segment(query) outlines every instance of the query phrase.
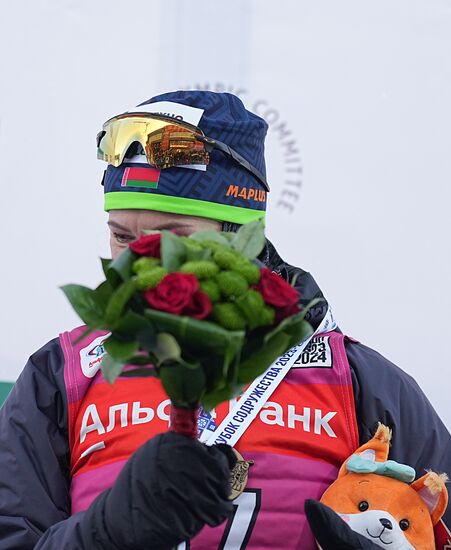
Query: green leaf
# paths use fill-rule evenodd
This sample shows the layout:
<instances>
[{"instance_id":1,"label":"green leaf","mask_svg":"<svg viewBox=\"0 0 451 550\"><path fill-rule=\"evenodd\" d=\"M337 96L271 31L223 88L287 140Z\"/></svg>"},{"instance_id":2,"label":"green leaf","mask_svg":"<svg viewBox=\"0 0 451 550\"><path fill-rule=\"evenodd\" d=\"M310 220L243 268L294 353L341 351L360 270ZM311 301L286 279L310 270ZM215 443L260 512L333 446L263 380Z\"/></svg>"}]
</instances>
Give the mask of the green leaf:
<instances>
[{"instance_id":1,"label":"green leaf","mask_svg":"<svg viewBox=\"0 0 451 550\"><path fill-rule=\"evenodd\" d=\"M246 384L251 382L258 376L264 372L275 360L289 349L290 335L283 332L280 332L265 344L262 348L240 364L238 375L238 384Z\"/></svg>"},{"instance_id":2,"label":"green leaf","mask_svg":"<svg viewBox=\"0 0 451 550\"><path fill-rule=\"evenodd\" d=\"M203 364L199 361L194 360L188 361L185 358L181 357L179 361L179 363L188 369L192 369L194 370L200 367Z\"/></svg>"},{"instance_id":3,"label":"green leaf","mask_svg":"<svg viewBox=\"0 0 451 550\"><path fill-rule=\"evenodd\" d=\"M110 274L111 269L113 271L124 281L128 280L132 274L131 267L137 256L127 247L120 255L111 262L107 271L107 276L108 280L113 279L114 275ZM115 282L111 280L112 284Z\"/></svg>"},{"instance_id":4,"label":"green leaf","mask_svg":"<svg viewBox=\"0 0 451 550\"><path fill-rule=\"evenodd\" d=\"M276 335L281 332L285 331L289 327L303 319L305 315L304 310L292 316L288 317L284 319L276 326L271 330L266 333L263 338L263 342L266 343Z\"/></svg>"},{"instance_id":5,"label":"green leaf","mask_svg":"<svg viewBox=\"0 0 451 550\"><path fill-rule=\"evenodd\" d=\"M235 233L233 232L221 232L220 234L226 239L230 247L231 243L235 237Z\"/></svg>"},{"instance_id":6,"label":"green leaf","mask_svg":"<svg viewBox=\"0 0 451 550\"><path fill-rule=\"evenodd\" d=\"M137 341L126 341L118 339L114 334L109 336L107 340L104 341L104 346L106 351L114 360L122 363L126 363L139 349L139 345Z\"/></svg>"},{"instance_id":7,"label":"green leaf","mask_svg":"<svg viewBox=\"0 0 451 550\"><path fill-rule=\"evenodd\" d=\"M200 242L205 241L213 241L222 244L226 246L230 246L228 239L224 235L224 233L216 231L207 230L203 230L194 233L190 235L190 239Z\"/></svg>"},{"instance_id":8,"label":"green leaf","mask_svg":"<svg viewBox=\"0 0 451 550\"><path fill-rule=\"evenodd\" d=\"M227 383L235 385L237 381L238 377L238 373L239 367L241 360L241 349L240 352L233 357L226 357L224 366L227 370L224 371L224 376L226 377Z\"/></svg>"},{"instance_id":9,"label":"green leaf","mask_svg":"<svg viewBox=\"0 0 451 550\"><path fill-rule=\"evenodd\" d=\"M200 401L201 404L205 411L209 412L215 407L221 403L229 400L237 396L241 393L243 389L243 385L228 385L220 389L214 390L204 394Z\"/></svg>"},{"instance_id":10,"label":"green leaf","mask_svg":"<svg viewBox=\"0 0 451 550\"><path fill-rule=\"evenodd\" d=\"M179 345L175 338L171 334L162 332L156 336L156 344L152 350L158 361L159 366L166 361L171 361L173 362L181 360L181 350Z\"/></svg>"},{"instance_id":11,"label":"green leaf","mask_svg":"<svg viewBox=\"0 0 451 550\"><path fill-rule=\"evenodd\" d=\"M139 344L140 349L147 351L152 351L155 345L156 339L155 329L151 321L144 316L137 313L129 309L117 322L115 326L115 333L116 333L125 339L131 339L136 340Z\"/></svg>"},{"instance_id":12,"label":"green leaf","mask_svg":"<svg viewBox=\"0 0 451 550\"><path fill-rule=\"evenodd\" d=\"M212 354L218 356L223 356L227 353L231 357L235 357L243 345L245 335L244 331L230 331L208 321L195 319L190 317L175 315L164 312L151 309L146 309L145 314L160 330L168 332L174 336L183 350L188 352L195 357L198 357L199 352L205 355Z\"/></svg>"},{"instance_id":13,"label":"green leaf","mask_svg":"<svg viewBox=\"0 0 451 550\"><path fill-rule=\"evenodd\" d=\"M109 281L104 281L96 287L95 292L99 300L99 303L103 303L102 304L105 309L115 289L110 283Z\"/></svg>"},{"instance_id":14,"label":"green leaf","mask_svg":"<svg viewBox=\"0 0 451 550\"><path fill-rule=\"evenodd\" d=\"M295 287L296 283L297 280L301 273L302 272L299 271L295 272L291 279L290 284L293 287Z\"/></svg>"},{"instance_id":15,"label":"green leaf","mask_svg":"<svg viewBox=\"0 0 451 550\"><path fill-rule=\"evenodd\" d=\"M100 258L101 263L103 272L105 275L106 276L110 266L112 262L112 259L102 258Z\"/></svg>"},{"instance_id":16,"label":"green leaf","mask_svg":"<svg viewBox=\"0 0 451 550\"><path fill-rule=\"evenodd\" d=\"M112 288L116 288L122 282L122 278L118 272L114 269L111 269L111 265L113 261L110 259L100 258L103 272L107 281L109 282Z\"/></svg>"},{"instance_id":17,"label":"green leaf","mask_svg":"<svg viewBox=\"0 0 451 550\"><path fill-rule=\"evenodd\" d=\"M284 331L290 333L290 327L296 325L305 318L306 315L310 308L318 303L319 303L325 300L322 298L315 298L308 303L300 312L293 315L284 319L272 330L266 333L264 337L264 342L268 341L275 335L280 332ZM305 332L307 338L307 327L305 327L301 330ZM299 329L293 329L294 332ZM302 340L300 340L296 343L298 343Z\"/></svg>"},{"instance_id":18,"label":"green leaf","mask_svg":"<svg viewBox=\"0 0 451 550\"><path fill-rule=\"evenodd\" d=\"M239 357L244 341L245 331L230 331L208 321L195 319L184 316L178 316L154 310L146 310L145 313L158 328L173 335L183 351L183 355L199 361L202 365L206 379L206 386L210 391L222 387L230 381L236 381L236 361Z\"/></svg>"},{"instance_id":19,"label":"green leaf","mask_svg":"<svg viewBox=\"0 0 451 550\"><path fill-rule=\"evenodd\" d=\"M124 367L124 363L117 361L107 354L105 354L102 359L101 369L104 377L110 384L114 383Z\"/></svg>"},{"instance_id":20,"label":"green leaf","mask_svg":"<svg viewBox=\"0 0 451 550\"><path fill-rule=\"evenodd\" d=\"M100 329L105 328L104 317L105 308L103 298L95 292L96 291L80 285L71 284L60 287L76 312L86 325L87 325L92 329Z\"/></svg>"},{"instance_id":21,"label":"green leaf","mask_svg":"<svg viewBox=\"0 0 451 550\"><path fill-rule=\"evenodd\" d=\"M136 335L140 331L147 328L152 326L148 319L145 316L129 310L121 318L118 322L115 330L125 335L132 336Z\"/></svg>"},{"instance_id":22,"label":"green leaf","mask_svg":"<svg viewBox=\"0 0 451 550\"><path fill-rule=\"evenodd\" d=\"M299 344L309 337L313 334L313 329L311 325L306 321L304 319L300 319L298 322L294 323L285 330L285 331L290 337L287 349Z\"/></svg>"},{"instance_id":23,"label":"green leaf","mask_svg":"<svg viewBox=\"0 0 451 550\"><path fill-rule=\"evenodd\" d=\"M206 391L210 392L225 387L227 384L227 380L224 374L224 357L215 355L201 356L199 354L199 361L201 362L206 378Z\"/></svg>"},{"instance_id":24,"label":"green leaf","mask_svg":"<svg viewBox=\"0 0 451 550\"><path fill-rule=\"evenodd\" d=\"M162 231L161 244L161 257L162 267L166 268L169 271L176 271L184 262L186 258L186 248L181 238L169 231Z\"/></svg>"},{"instance_id":25,"label":"green leaf","mask_svg":"<svg viewBox=\"0 0 451 550\"><path fill-rule=\"evenodd\" d=\"M116 332L120 333L121 336L128 337L132 337L139 340L138 336L141 331L145 331L149 330L153 333L154 331L153 326L149 320L143 315L141 315L131 310L127 310L124 315L120 318L116 324L115 331Z\"/></svg>"},{"instance_id":26,"label":"green leaf","mask_svg":"<svg viewBox=\"0 0 451 550\"><path fill-rule=\"evenodd\" d=\"M159 370L159 375L165 390L172 402L178 406L185 406L190 407L198 404L205 390L205 375L201 366L195 369L188 369L183 364L177 363L163 365Z\"/></svg>"},{"instance_id":27,"label":"green leaf","mask_svg":"<svg viewBox=\"0 0 451 550\"><path fill-rule=\"evenodd\" d=\"M105 310L105 325L111 329L114 328L117 322L121 316L126 305L133 295L136 290L136 283L134 279L129 279L119 286L112 295Z\"/></svg>"},{"instance_id":28,"label":"green leaf","mask_svg":"<svg viewBox=\"0 0 451 550\"><path fill-rule=\"evenodd\" d=\"M305 319L305 317L311 307L323 301L323 298L316 298L312 300L298 313L285 319L271 331L264 336L264 342L268 341L276 335L277 333L282 332L289 334L290 338L289 347L293 347L295 345L300 343L313 334L313 327Z\"/></svg>"},{"instance_id":29,"label":"green leaf","mask_svg":"<svg viewBox=\"0 0 451 550\"><path fill-rule=\"evenodd\" d=\"M137 334L137 338L141 349L150 352L154 349L155 344L156 340L156 334L155 329L153 325L149 325L149 326L140 330Z\"/></svg>"},{"instance_id":30,"label":"green leaf","mask_svg":"<svg viewBox=\"0 0 451 550\"><path fill-rule=\"evenodd\" d=\"M242 225L233 238L232 243L233 248L237 250L247 258L252 260L256 258L264 248L266 241L263 222L259 221L255 221Z\"/></svg>"}]
</instances>

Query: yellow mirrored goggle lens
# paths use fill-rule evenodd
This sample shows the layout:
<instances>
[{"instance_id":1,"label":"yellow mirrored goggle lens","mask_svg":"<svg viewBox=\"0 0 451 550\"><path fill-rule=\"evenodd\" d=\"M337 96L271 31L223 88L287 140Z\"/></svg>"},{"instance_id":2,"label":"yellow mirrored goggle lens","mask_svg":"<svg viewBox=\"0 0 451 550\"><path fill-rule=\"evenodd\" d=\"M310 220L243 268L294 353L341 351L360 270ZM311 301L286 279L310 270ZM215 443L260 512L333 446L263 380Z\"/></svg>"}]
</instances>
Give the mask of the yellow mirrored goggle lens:
<instances>
[{"instance_id":1,"label":"yellow mirrored goggle lens","mask_svg":"<svg viewBox=\"0 0 451 550\"><path fill-rule=\"evenodd\" d=\"M131 145L137 142L141 145L149 164L161 169L177 166L201 164L206 166L209 162L209 155L205 148L205 144L197 139L196 135L203 135L199 129L165 120L124 115L110 120L105 123L98 143L98 157L110 164L117 167L122 163L127 152Z\"/></svg>"}]
</instances>

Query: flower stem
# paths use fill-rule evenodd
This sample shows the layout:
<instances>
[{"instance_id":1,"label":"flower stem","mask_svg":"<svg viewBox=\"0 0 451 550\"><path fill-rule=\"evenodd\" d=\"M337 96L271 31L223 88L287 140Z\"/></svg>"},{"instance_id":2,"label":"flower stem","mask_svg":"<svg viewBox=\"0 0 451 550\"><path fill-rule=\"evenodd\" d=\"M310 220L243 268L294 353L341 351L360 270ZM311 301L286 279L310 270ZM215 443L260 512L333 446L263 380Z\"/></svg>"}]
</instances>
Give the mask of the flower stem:
<instances>
[{"instance_id":1,"label":"flower stem","mask_svg":"<svg viewBox=\"0 0 451 550\"><path fill-rule=\"evenodd\" d=\"M198 429L197 422L199 414L199 407L197 406L191 408L185 407L181 407L171 403L170 418L170 431L195 439L198 437Z\"/></svg>"}]
</instances>

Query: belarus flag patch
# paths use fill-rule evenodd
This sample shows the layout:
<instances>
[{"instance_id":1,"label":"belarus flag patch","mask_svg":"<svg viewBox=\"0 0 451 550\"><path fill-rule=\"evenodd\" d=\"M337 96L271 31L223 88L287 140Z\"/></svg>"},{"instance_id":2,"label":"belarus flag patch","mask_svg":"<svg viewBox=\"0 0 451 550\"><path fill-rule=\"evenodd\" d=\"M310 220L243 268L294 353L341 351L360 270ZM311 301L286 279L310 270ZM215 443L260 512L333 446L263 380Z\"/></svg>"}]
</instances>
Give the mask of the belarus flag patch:
<instances>
[{"instance_id":1,"label":"belarus flag patch","mask_svg":"<svg viewBox=\"0 0 451 550\"><path fill-rule=\"evenodd\" d=\"M121 183L121 187L136 187L157 189L160 176L160 170L155 168L127 167L124 172Z\"/></svg>"}]
</instances>

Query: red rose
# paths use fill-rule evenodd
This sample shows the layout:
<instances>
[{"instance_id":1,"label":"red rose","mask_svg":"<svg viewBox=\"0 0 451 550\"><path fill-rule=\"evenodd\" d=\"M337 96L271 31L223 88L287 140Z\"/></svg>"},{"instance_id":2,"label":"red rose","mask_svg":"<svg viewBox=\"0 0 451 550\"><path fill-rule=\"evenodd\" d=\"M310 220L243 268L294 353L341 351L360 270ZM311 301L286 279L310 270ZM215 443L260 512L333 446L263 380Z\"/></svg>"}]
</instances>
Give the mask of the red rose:
<instances>
[{"instance_id":1,"label":"red rose","mask_svg":"<svg viewBox=\"0 0 451 550\"><path fill-rule=\"evenodd\" d=\"M161 258L160 252L160 248L161 234L153 234L143 235L136 240L129 244L129 248L134 252L142 256L148 256L157 258Z\"/></svg>"},{"instance_id":2,"label":"red rose","mask_svg":"<svg viewBox=\"0 0 451 550\"><path fill-rule=\"evenodd\" d=\"M197 291L192 295L191 300L185 307L182 312L182 314L198 319L203 319L208 316L212 309L212 305L209 296L205 292L201 291Z\"/></svg>"},{"instance_id":3,"label":"red rose","mask_svg":"<svg viewBox=\"0 0 451 550\"><path fill-rule=\"evenodd\" d=\"M256 288L262 295L265 302L277 308L285 308L298 303L300 298L299 293L280 276L274 273L265 267L260 270L261 274L261 278Z\"/></svg>"},{"instance_id":4,"label":"red rose","mask_svg":"<svg viewBox=\"0 0 451 550\"><path fill-rule=\"evenodd\" d=\"M294 315L300 311L300 304L296 303L285 307L284 308L276 309L276 314L275 321L277 324L287 317Z\"/></svg>"},{"instance_id":5,"label":"red rose","mask_svg":"<svg viewBox=\"0 0 451 550\"><path fill-rule=\"evenodd\" d=\"M183 273L168 273L154 289L150 289L145 292L144 296L150 306L155 309L175 314L180 314L185 307L191 302L192 297L199 288L199 282L193 274Z\"/></svg>"}]
</instances>

